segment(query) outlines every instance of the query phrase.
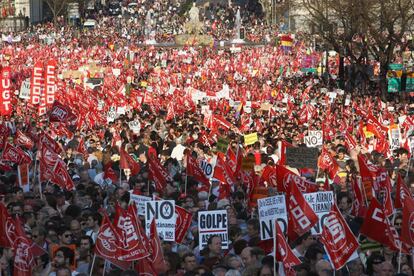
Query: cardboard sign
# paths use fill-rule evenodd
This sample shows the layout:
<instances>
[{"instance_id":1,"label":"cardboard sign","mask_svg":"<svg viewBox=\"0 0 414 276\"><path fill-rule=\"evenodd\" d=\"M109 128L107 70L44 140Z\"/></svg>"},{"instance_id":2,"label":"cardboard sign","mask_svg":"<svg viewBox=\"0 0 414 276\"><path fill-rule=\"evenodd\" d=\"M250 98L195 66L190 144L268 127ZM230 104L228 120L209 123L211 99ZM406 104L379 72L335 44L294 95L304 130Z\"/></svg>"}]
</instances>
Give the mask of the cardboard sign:
<instances>
[{"instance_id":1,"label":"cardboard sign","mask_svg":"<svg viewBox=\"0 0 414 276\"><path fill-rule=\"evenodd\" d=\"M284 233L286 233L288 224L287 215L285 196L283 195L279 195L260 199L257 200L258 204L259 215L260 227L260 232L261 240L273 239L274 223L275 219L278 221L279 225Z\"/></svg>"},{"instance_id":2,"label":"cardboard sign","mask_svg":"<svg viewBox=\"0 0 414 276\"><path fill-rule=\"evenodd\" d=\"M146 233L148 237L150 233L150 228L152 220L155 219L156 223L157 231L160 239L166 241L175 241L175 225L176 221L175 208L175 200L163 200L161 201L149 201L145 202L145 223Z\"/></svg>"},{"instance_id":3,"label":"cardboard sign","mask_svg":"<svg viewBox=\"0 0 414 276\"><path fill-rule=\"evenodd\" d=\"M297 147L287 147L286 150L286 163L287 165L298 169L305 168L310 168L317 169L318 150L317 148Z\"/></svg>"},{"instance_id":4,"label":"cardboard sign","mask_svg":"<svg viewBox=\"0 0 414 276\"><path fill-rule=\"evenodd\" d=\"M329 214L332 204L334 204L334 196L332 190L327 192L320 192L310 193L304 194L304 198L316 214L319 219L318 223L310 230L313 235L320 235L322 232L322 226L326 218Z\"/></svg>"},{"instance_id":5,"label":"cardboard sign","mask_svg":"<svg viewBox=\"0 0 414 276\"><path fill-rule=\"evenodd\" d=\"M222 249L228 249L229 242L228 241L228 227L227 210L218 210L216 211L203 211L198 213L198 218L199 240L199 246L201 250L207 247L207 243L210 237L216 235L220 236L222 244Z\"/></svg>"},{"instance_id":6,"label":"cardboard sign","mask_svg":"<svg viewBox=\"0 0 414 276\"><path fill-rule=\"evenodd\" d=\"M23 164L18 166L18 179L20 188L24 189L23 190L23 192L28 192L30 191L29 174L29 165L27 164Z\"/></svg>"},{"instance_id":7,"label":"cardboard sign","mask_svg":"<svg viewBox=\"0 0 414 276\"><path fill-rule=\"evenodd\" d=\"M245 145L251 145L258 141L258 136L256 131L255 133L251 133L251 134L244 135L244 141Z\"/></svg>"},{"instance_id":8,"label":"cardboard sign","mask_svg":"<svg viewBox=\"0 0 414 276\"><path fill-rule=\"evenodd\" d=\"M216 164L216 157L215 157L209 162L210 161L203 159L199 159L199 164L200 168L201 168L208 179L209 179L213 176L215 164Z\"/></svg>"},{"instance_id":9,"label":"cardboard sign","mask_svg":"<svg viewBox=\"0 0 414 276\"><path fill-rule=\"evenodd\" d=\"M309 131L309 135L304 137L304 141L307 147L315 147L322 146L323 144L323 132L321 131Z\"/></svg>"},{"instance_id":10,"label":"cardboard sign","mask_svg":"<svg viewBox=\"0 0 414 276\"><path fill-rule=\"evenodd\" d=\"M139 195L134 194L132 190L130 192L129 190L130 196L130 200L134 202L136 204L137 210L138 215L145 215L145 205L147 201L151 201L153 199L150 197Z\"/></svg>"},{"instance_id":11,"label":"cardboard sign","mask_svg":"<svg viewBox=\"0 0 414 276\"><path fill-rule=\"evenodd\" d=\"M19 98L22 99L30 99L30 79L28 78L22 82L20 89Z\"/></svg>"},{"instance_id":12,"label":"cardboard sign","mask_svg":"<svg viewBox=\"0 0 414 276\"><path fill-rule=\"evenodd\" d=\"M139 121L135 120L133 121L128 122L129 127L133 132L134 134L138 134L140 133L141 125Z\"/></svg>"}]
</instances>

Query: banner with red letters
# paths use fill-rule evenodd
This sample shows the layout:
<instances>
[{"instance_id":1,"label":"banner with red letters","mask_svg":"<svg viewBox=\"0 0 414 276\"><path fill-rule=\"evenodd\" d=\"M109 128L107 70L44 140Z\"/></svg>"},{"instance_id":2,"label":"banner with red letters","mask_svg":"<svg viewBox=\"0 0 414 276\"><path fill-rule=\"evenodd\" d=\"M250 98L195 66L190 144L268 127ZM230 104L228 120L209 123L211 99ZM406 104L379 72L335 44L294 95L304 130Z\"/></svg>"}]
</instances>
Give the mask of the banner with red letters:
<instances>
[{"instance_id":1,"label":"banner with red letters","mask_svg":"<svg viewBox=\"0 0 414 276\"><path fill-rule=\"evenodd\" d=\"M0 92L1 96L0 111L0 115L4 116L8 116L10 115L12 110L11 99L11 78L10 80L11 71L10 67L5 67L1 70L0 81Z\"/></svg>"},{"instance_id":2,"label":"banner with red letters","mask_svg":"<svg viewBox=\"0 0 414 276\"><path fill-rule=\"evenodd\" d=\"M31 79L30 103L33 105L39 105L40 103L42 93L43 75L43 66L41 62L36 62L33 69Z\"/></svg>"},{"instance_id":3,"label":"banner with red letters","mask_svg":"<svg viewBox=\"0 0 414 276\"><path fill-rule=\"evenodd\" d=\"M45 85L46 105L49 106L53 104L55 100L56 86L56 70L57 64L55 60L49 60L46 66L45 79Z\"/></svg>"}]
</instances>

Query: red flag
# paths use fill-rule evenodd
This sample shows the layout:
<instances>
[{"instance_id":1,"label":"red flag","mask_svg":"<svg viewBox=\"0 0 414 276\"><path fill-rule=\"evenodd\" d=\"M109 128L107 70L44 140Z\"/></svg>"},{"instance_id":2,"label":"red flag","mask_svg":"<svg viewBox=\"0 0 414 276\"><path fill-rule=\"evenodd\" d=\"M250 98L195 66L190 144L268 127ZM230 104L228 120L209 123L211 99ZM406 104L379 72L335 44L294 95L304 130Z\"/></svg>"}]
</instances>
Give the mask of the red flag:
<instances>
[{"instance_id":1,"label":"red flag","mask_svg":"<svg viewBox=\"0 0 414 276\"><path fill-rule=\"evenodd\" d=\"M74 184L67 170L66 164L61 160L58 160L55 165L52 171L53 175L53 177L51 181L56 184L63 189L65 189L68 191L72 191L74 188Z\"/></svg>"},{"instance_id":2,"label":"red flag","mask_svg":"<svg viewBox=\"0 0 414 276\"><path fill-rule=\"evenodd\" d=\"M164 191L168 181L172 181L172 180L169 174L165 168L161 165L157 157L154 157L150 155L148 157L148 166L150 174L149 173L149 178L155 182L156 190L160 192Z\"/></svg>"},{"instance_id":3,"label":"red flag","mask_svg":"<svg viewBox=\"0 0 414 276\"><path fill-rule=\"evenodd\" d=\"M347 132L345 134L345 144L349 151L351 151L355 149L357 145L357 144L354 138Z\"/></svg>"},{"instance_id":4,"label":"red flag","mask_svg":"<svg viewBox=\"0 0 414 276\"><path fill-rule=\"evenodd\" d=\"M388 173L385 169L382 168L378 170L374 179L374 183L373 187L377 197L383 205L385 214L387 217L393 214L394 212L394 208L392 204L391 191L392 188L390 179Z\"/></svg>"},{"instance_id":5,"label":"red flag","mask_svg":"<svg viewBox=\"0 0 414 276\"><path fill-rule=\"evenodd\" d=\"M187 233L192 221L192 214L183 208L178 206L175 206L176 219L175 232L175 239L176 243L182 243L182 241Z\"/></svg>"},{"instance_id":6,"label":"red flag","mask_svg":"<svg viewBox=\"0 0 414 276\"><path fill-rule=\"evenodd\" d=\"M27 136L22 132L22 131L18 130L16 131L16 135L14 139L14 142L16 146L23 146L27 148L28 149L32 149L34 145L34 142Z\"/></svg>"},{"instance_id":7,"label":"red flag","mask_svg":"<svg viewBox=\"0 0 414 276\"><path fill-rule=\"evenodd\" d=\"M222 182L222 183L226 183L228 185L233 185L235 184L235 180L233 176L232 172L228 165L224 160L224 154L219 152L217 155L217 160L214 169L213 177Z\"/></svg>"},{"instance_id":8,"label":"red flag","mask_svg":"<svg viewBox=\"0 0 414 276\"><path fill-rule=\"evenodd\" d=\"M409 189L405 183L401 175L399 173L398 175L396 188L395 203L394 201L395 208L402 208L404 207L404 203L407 198L412 199L411 193Z\"/></svg>"},{"instance_id":9,"label":"red flag","mask_svg":"<svg viewBox=\"0 0 414 276\"><path fill-rule=\"evenodd\" d=\"M309 193L318 191L318 187L315 183L308 181L297 175L283 166L277 165L276 166L277 184L277 188L279 192L286 192L289 188L288 184L292 182L296 183L299 189L302 193Z\"/></svg>"},{"instance_id":10,"label":"red flag","mask_svg":"<svg viewBox=\"0 0 414 276\"><path fill-rule=\"evenodd\" d=\"M123 169L130 169L131 171L131 175L135 175L139 173L141 169L139 163L134 160L125 150L123 147L121 147L120 152L120 168Z\"/></svg>"},{"instance_id":11,"label":"red flag","mask_svg":"<svg viewBox=\"0 0 414 276\"><path fill-rule=\"evenodd\" d=\"M285 238L277 220L275 220L275 231L276 251L275 258L277 262L282 262L283 265L285 270L289 270L294 266L301 264L301 262L296 256L285 239Z\"/></svg>"},{"instance_id":12,"label":"red flag","mask_svg":"<svg viewBox=\"0 0 414 276\"><path fill-rule=\"evenodd\" d=\"M379 168L371 163L369 163L365 156L361 154L358 154L358 162L360 170L360 173L363 185L364 190L367 197L367 199L371 199L372 195L373 182L373 178L377 172L378 172Z\"/></svg>"},{"instance_id":13,"label":"red flag","mask_svg":"<svg viewBox=\"0 0 414 276\"><path fill-rule=\"evenodd\" d=\"M151 253L149 257L147 257L151 262L157 273L165 273L167 269L161 246L161 242L158 236L155 220L154 218L151 223L150 232L149 242L150 246L150 253Z\"/></svg>"},{"instance_id":14,"label":"red flag","mask_svg":"<svg viewBox=\"0 0 414 276\"><path fill-rule=\"evenodd\" d=\"M57 101L55 101L51 109L49 116L49 121L52 122L59 122L67 124L73 124L77 121L78 117L73 113L69 107L62 104Z\"/></svg>"},{"instance_id":15,"label":"red flag","mask_svg":"<svg viewBox=\"0 0 414 276\"><path fill-rule=\"evenodd\" d=\"M114 227L105 213L97 236L94 249L96 254L101 257L120 267L120 268L127 269L130 267L130 262L123 261L117 260L118 252L118 248L121 246L120 243L121 238L118 235Z\"/></svg>"},{"instance_id":16,"label":"red flag","mask_svg":"<svg viewBox=\"0 0 414 276\"><path fill-rule=\"evenodd\" d=\"M388 128L380 124L376 118L371 114L366 118L366 127L367 131L369 131L375 134L375 136L379 139L386 139L387 136L388 138Z\"/></svg>"},{"instance_id":17,"label":"red flag","mask_svg":"<svg viewBox=\"0 0 414 276\"><path fill-rule=\"evenodd\" d=\"M45 147L57 154L60 154L62 151L62 149L60 145L52 138L46 133L44 133L40 135L39 144L39 148L41 148Z\"/></svg>"},{"instance_id":18,"label":"red flag","mask_svg":"<svg viewBox=\"0 0 414 276\"><path fill-rule=\"evenodd\" d=\"M140 226L139 220L137 216L137 211L134 204L130 204L127 211L123 210L118 204L116 207L116 212L114 222L115 230L120 238L120 244L121 246L118 250L118 259L125 261L132 261L141 259L149 256L148 249L149 245L145 243L146 238L142 238L145 234Z\"/></svg>"},{"instance_id":19,"label":"red flag","mask_svg":"<svg viewBox=\"0 0 414 276\"><path fill-rule=\"evenodd\" d=\"M193 158L190 154L187 154L187 159L186 166L187 164L186 171L187 175L190 176L194 177L194 179L203 184L209 187L210 185L209 179L206 177L204 173L199 166L197 160Z\"/></svg>"},{"instance_id":20,"label":"red flag","mask_svg":"<svg viewBox=\"0 0 414 276\"><path fill-rule=\"evenodd\" d=\"M1 94L0 103L0 115L3 116L7 116L11 115L12 110L11 95L12 97L11 88L11 70L9 66L2 68L0 78L0 96Z\"/></svg>"},{"instance_id":21,"label":"red flag","mask_svg":"<svg viewBox=\"0 0 414 276\"><path fill-rule=\"evenodd\" d=\"M0 204L0 245L1 247L10 248L13 246L13 243L16 238L15 229L15 222L12 218L8 212L7 208L1 203Z\"/></svg>"},{"instance_id":22,"label":"red flag","mask_svg":"<svg viewBox=\"0 0 414 276\"><path fill-rule=\"evenodd\" d=\"M321 236L321 241L324 245L332 263L335 269L335 270L340 270L347 262L359 246L358 242L341 214L340 210L337 208L336 204L333 204L330 211L328 216L324 220L323 228Z\"/></svg>"},{"instance_id":23,"label":"red flag","mask_svg":"<svg viewBox=\"0 0 414 276\"><path fill-rule=\"evenodd\" d=\"M41 95L42 93L43 73L43 66L42 62L39 61L35 63L32 74L31 79L31 85L30 102L32 105L36 105L40 104Z\"/></svg>"},{"instance_id":24,"label":"red flag","mask_svg":"<svg viewBox=\"0 0 414 276\"><path fill-rule=\"evenodd\" d=\"M19 148L15 147L8 143L6 143L6 145L3 151L2 156L2 160L7 161L9 161L19 165L29 163L31 162L31 157L25 152Z\"/></svg>"},{"instance_id":25,"label":"red flag","mask_svg":"<svg viewBox=\"0 0 414 276\"><path fill-rule=\"evenodd\" d=\"M118 176L112 167L112 162L108 162L104 167L104 179L109 179L113 182L111 183L116 183L118 180Z\"/></svg>"},{"instance_id":26,"label":"red flag","mask_svg":"<svg viewBox=\"0 0 414 276\"><path fill-rule=\"evenodd\" d=\"M330 179L334 179L339 170L339 166L337 162L325 148L322 148L322 151L320 157L319 155L318 163L318 167L324 171L327 171Z\"/></svg>"},{"instance_id":27,"label":"red flag","mask_svg":"<svg viewBox=\"0 0 414 276\"><path fill-rule=\"evenodd\" d=\"M289 147L293 147L293 145L283 140L284 141L279 142L278 144L279 154L280 158L278 162L278 165L285 165L286 161L286 148Z\"/></svg>"},{"instance_id":28,"label":"red flag","mask_svg":"<svg viewBox=\"0 0 414 276\"><path fill-rule=\"evenodd\" d=\"M299 237L307 232L320 220L313 210L309 205L301 192L295 182L291 181L288 183L289 187L286 197L289 215L288 216L288 236L290 240L294 240L295 236L295 232Z\"/></svg>"},{"instance_id":29,"label":"red flag","mask_svg":"<svg viewBox=\"0 0 414 276\"><path fill-rule=\"evenodd\" d=\"M270 185L274 187L278 187L277 184L277 175L276 168L269 165L266 165L263 169L262 173L261 178L265 181Z\"/></svg>"},{"instance_id":30,"label":"red flag","mask_svg":"<svg viewBox=\"0 0 414 276\"><path fill-rule=\"evenodd\" d=\"M407 244L411 246L414 246L414 228L413 230L414 224L414 200L410 197L406 197L402 205L403 205L403 215L401 231L401 240Z\"/></svg>"},{"instance_id":31,"label":"red flag","mask_svg":"<svg viewBox=\"0 0 414 276\"><path fill-rule=\"evenodd\" d=\"M362 226L359 232L369 238L389 247L391 250L398 251L400 247L400 241L397 233L394 227L392 227L388 219L385 215L384 209L380 204L376 198L372 198L370 205L368 209Z\"/></svg>"},{"instance_id":32,"label":"red flag","mask_svg":"<svg viewBox=\"0 0 414 276\"><path fill-rule=\"evenodd\" d=\"M351 182L352 190L354 195L352 205L352 215L356 217L364 217L366 213L367 207L365 203L365 202L362 190L361 191L360 183L356 177L352 177Z\"/></svg>"},{"instance_id":33,"label":"red flag","mask_svg":"<svg viewBox=\"0 0 414 276\"><path fill-rule=\"evenodd\" d=\"M15 221L16 238L13 244L13 249L15 254L14 259L14 264L13 275L20 276L32 276L32 269L35 263L33 242L26 236L19 221Z\"/></svg>"},{"instance_id":34,"label":"red flag","mask_svg":"<svg viewBox=\"0 0 414 276\"><path fill-rule=\"evenodd\" d=\"M46 105L50 106L54 103L55 99L56 85L56 72L57 62L54 60L49 60L46 66L45 89L46 101Z\"/></svg>"}]
</instances>

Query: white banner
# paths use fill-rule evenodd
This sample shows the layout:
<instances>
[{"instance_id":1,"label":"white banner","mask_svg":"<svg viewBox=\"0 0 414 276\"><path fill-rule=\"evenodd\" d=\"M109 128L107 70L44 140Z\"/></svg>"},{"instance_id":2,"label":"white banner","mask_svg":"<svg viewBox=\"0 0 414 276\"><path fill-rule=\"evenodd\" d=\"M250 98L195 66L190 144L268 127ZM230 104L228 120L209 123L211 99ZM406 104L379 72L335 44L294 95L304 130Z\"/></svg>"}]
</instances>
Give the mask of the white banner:
<instances>
[{"instance_id":1,"label":"white banner","mask_svg":"<svg viewBox=\"0 0 414 276\"><path fill-rule=\"evenodd\" d=\"M156 221L157 231L160 239L166 241L175 241L175 225L176 221L175 210L175 200L163 200L161 201L149 201L145 202L145 223L146 233L149 237L151 223L154 218Z\"/></svg>"},{"instance_id":2,"label":"white banner","mask_svg":"<svg viewBox=\"0 0 414 276\"><path fill-rule=\"evenodd\" d=\"M26 99L26 100L30 99L30 79L28 78L23 81L20 88L19 98L22 99Z\"/></svg>"},{"instance_id":3,"label":"white banner","mask_svg":"<svg viewBox=\"0 0 414 276\"><path fill-rule=\"evenodd\" d=\"M307 136L304 137L304 143L305 143L307 147L315 147L322 146L323 144L323 132L321 131L309 131Z\"/></svg>"},{"instance_id":4,"label":"white banner","mask_svg":"<svg viewBox=\"0 0 414 276\"><path fill-rule=\"evenodd\" d=\"M318 222L311 230L312 235L320 235L322 232L322 226L326 217L328 216L331 208L334 202L334 196L332 190L327 192L320 192L310 193L304 194L304 198L319 218Z\"/></svg>"},{"instance_id":5,"label":"white banner","mask_svg":"<svg viewBox=\"0 0 414 276\"><path fill-rule=\"evenodd\" d=\"M258 206L260 226L260 230L261 240L273 239L274 223L275 219L278 221L279 225L284 233L286 233L288 224L285 196L286 195L278 195L276 196L258 199Z\"/></svg>"},{"instance_id":6,"label":"white banner","mask_svg":"<svg viewBox=\"0 0 414 276\"><path fill-rule=\"evenodd\" d=\"M151 201L153 199L150 197L139 195L134 194L132 190L130 192L129 190L130 196L130 200L135 202L134 203L136 204L138 215L142 215L145 216L145 205L147 201Z\"/></svg>"},{"instance_id":7,"label":"white banner","mask_svg":"<svg viewBox=\"0 0 414 276\"><path fill-rule=\"evenodd\" d=\"M199 249L201 250L206 247L207 247L207 243L210 237L216 235L220 236L222 243L222 249L228 249L229 242L228 241L228 227L227 210L218 210L216 211L203 211L198 213L199 242Z\"/></svg>"}]
</instances>

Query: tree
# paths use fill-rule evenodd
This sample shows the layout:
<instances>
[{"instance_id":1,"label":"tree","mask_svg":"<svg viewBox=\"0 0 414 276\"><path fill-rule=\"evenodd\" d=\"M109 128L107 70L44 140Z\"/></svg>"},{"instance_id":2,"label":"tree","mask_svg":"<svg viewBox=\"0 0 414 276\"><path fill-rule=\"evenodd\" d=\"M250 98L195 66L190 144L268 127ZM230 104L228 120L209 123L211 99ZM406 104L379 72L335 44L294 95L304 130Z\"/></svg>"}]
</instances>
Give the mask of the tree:
<instances>
[{"instance_id":1,"label":"tree","mask_svg":"<svg viewBox=\"0 0 414 276\"><path fill-rule=\"evenodd\" d=\"M351 62L358 69L362 69L369 58L372 58L381 63L380 76L380 85L382 92L386 92L386 75L389 64L394 60L396 50L405 49L407 41L404 37L411 31L410 27L414 22L414 14L411 0L303 0L303 5L308 12L310 22L325 42Z\"/></svg>"},{"instance_id":2,"label":"tree","mask_svg":"<svg viewBox=\"0 0 414 276\"><path fill-rule=\"evenodd\" d=\"M53 20L55 24L56 23L58 16L63 14L63 12L67 10L67 4L72 1L68 0L45 0L43 1L47 4L51 11L53 16Z\"/></svg>"}]
</instances>

